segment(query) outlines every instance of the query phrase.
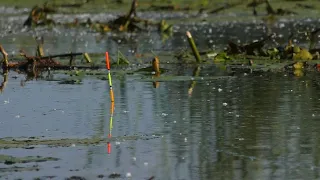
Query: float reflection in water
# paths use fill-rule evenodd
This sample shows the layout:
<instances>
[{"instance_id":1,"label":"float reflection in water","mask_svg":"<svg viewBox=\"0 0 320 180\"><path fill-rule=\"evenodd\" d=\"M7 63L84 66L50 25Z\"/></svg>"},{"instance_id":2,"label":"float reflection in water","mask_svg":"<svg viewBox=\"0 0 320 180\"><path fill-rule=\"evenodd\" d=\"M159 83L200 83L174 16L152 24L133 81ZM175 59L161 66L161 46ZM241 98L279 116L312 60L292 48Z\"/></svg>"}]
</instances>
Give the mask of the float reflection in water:
<instances>
[{"instance_id":1,"label":"float reflection in water","mask_svg":"<svg viewBox=\"0 0 320 180\"><path fill-rule=\"evenodd\" d=\"M108 139L111 140L112 136L113 121L114 107L114 102L111 102L110 111L110 115L109 126L109 130ZM109 155L111 152L111 145L110 141L108 142L107 143L107 149Z\"/></svg>"}]
</instances>

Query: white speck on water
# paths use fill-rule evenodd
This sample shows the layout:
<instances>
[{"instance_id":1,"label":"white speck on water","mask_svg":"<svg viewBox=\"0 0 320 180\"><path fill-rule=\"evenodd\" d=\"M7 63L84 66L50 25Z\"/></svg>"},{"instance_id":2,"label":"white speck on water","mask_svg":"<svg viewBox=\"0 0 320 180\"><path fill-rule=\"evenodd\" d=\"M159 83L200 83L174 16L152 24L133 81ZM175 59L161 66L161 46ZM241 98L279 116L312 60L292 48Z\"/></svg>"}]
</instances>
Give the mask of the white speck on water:
<instances>
[{"instance_id":1,"label":"white speck on water","mask_svg":"<svg viewBox=\"0 0 320 180\"><path fill-rule=\"evenodd\" d=\"M215 87L211 88L214 90L215 90Z\"/></svg>"},{"instance_id":2,"label":"white speck on water","mask_svg":"<svg viewBox=\"0 0 320 180\"><path fill-rule=\"evenodd\" d=\"M160 114L165 117L166 116L168 116L168 114L164 113Z\"/></svg>"},{"instance_id":3,"label":"white speck on water","mask_svg":"<svg viewBox=\"0 0 320 180\"><path fill-rule=\"evenodd\" d=\"M179 133L179 135L182 135L182 133Z\"/></svg>"},{"instance_id":4,"label":"white speck on water","mask_svg":"<svg viewBox=\"0 0 320 180\"><path fill-rule=\"evenodd\" d=\"M227 103L223 103L223 106L227 106L228 104Z\"/></svg>"},{"instance_id":5,"label":"white speck on water","mask_svg":"<svg viewBox=\"0 0 320 180\"><path fill-rule=\"evenodd\" d=\"M144 162L144 166L148 166L148 162Z\"/></svg>"},{"instance_id":6,"label":"white speck on water","mask_svg":"<svg viewBox=\"0 0 320 180\"><path fill-rule=\"evenodd\" d=\"M135 161L136 161L136 157L132 157L132 160Z\"/></svg>"},{"instance_id":7,"label":"white speck on water","mask_svg":"<svg viewBox=\"0 0 320 180\"><path fill-rule=\"evenodd\" d=\"M184 142L187 142L187 138L184 138Z\"/></svg>"},{"instance_id":8,"label":"white speck on water","mask_svg":"<svg viewBox=\"0 0 320 180\"><path fill-rule=\"evenodd\" d=\"M244 140L244 138L240 138L237 140L242 141Z\"/></svg>"},{"instance_id":9,"label":"white speck on water","mask_svg":"<svg viewBox=\"0 0 320 180\"><path fill-rule=\"evenodd\" d=\"M285 27L285 24L284 23L280 23L279 26L280 29Z\"/></svg>"},{"instance_id":10,"label":"white speck on water","mask_svg":"<svg viewBox=\"0 0 320 180\"><path fill-rule=\"evenodd\" d=\"M127 179L128 178L132 177L131 173L129 172L127 172L126 175Z\"/></svg>"},{"instance_id":11,"label":"white speck on water","mask_svg":"<svg viewBox=\"0 0 320 180\"><path fill-rule=\"evenodd\" d=\"M236 116L237 118L241 116L237 114Z\"/></svg>"},{"instance_id":12,"label":"white speck on water","mask_svg":"<svg viewBox=\"0 0 320 180\"><path fill-rule=\"evenodd\" d=\"M191 80L194 80L193 76L192 78L191 76Z\"/></svg>"},{"instance_id":13,"label":"white speck on water","mask_svg":"<svg viewBox=\"0 0 320 180\"><path fill-rule=\"evenodd\" d=\"M4 102L4 104L6 104L10 103L9 97L7 101L6 99Z\"/></svg>"},{"instance_id":14,"label":"white speck on water","mask_svg":"<svg viewBox=\"0 0 320 180\"><path fill-rule=\"evenodd\" d=\"M116 145L120 145L120 142L116 141L115 143Z\"/></svg>"},{"instance_id":15,"label":"white speck on water","mask_svg":"<svg viewBox=\"0 0 320 180\"><path fill-rule=\"evenodd\" d=\"M315 114L312 114L312 117L315 117Z\"/></svg>"},{"instance_id":16,"label":"white speck on water","mask_svg":"<svg viewBox=\"0 0 320 180\"><path fill-rule=\"evenodd\" d=\"M73 144L70 146L74 147L77 145Z\"/></svg>"},{"instance_id":17,"label":"white speck on water","mask_svg":"<svg viewBox=\"0 0 320 180\"><path fill-rule=\"evenodd\" d=\"M223 90L220 88L218 88L218 92L222 92Z\"/></svg>"},{"instance_id":18,"label":"white speck on water","mask_svg":"<svg viewBox=\"0 0 320 180\"><path fill-rule=\"evenodd\" d=\"M124 110L123 113L128 113L129 111Z\"/></svg>"},{"instance_id":19,"label":"white speck on water","mask_svg":"<svg viewBox=\"0 0 320 180\"><path fill-rule=\"evenodd\" d=\"M173 123L176 123L176 121L173 121Z\"/></svg>"}]
</instances>

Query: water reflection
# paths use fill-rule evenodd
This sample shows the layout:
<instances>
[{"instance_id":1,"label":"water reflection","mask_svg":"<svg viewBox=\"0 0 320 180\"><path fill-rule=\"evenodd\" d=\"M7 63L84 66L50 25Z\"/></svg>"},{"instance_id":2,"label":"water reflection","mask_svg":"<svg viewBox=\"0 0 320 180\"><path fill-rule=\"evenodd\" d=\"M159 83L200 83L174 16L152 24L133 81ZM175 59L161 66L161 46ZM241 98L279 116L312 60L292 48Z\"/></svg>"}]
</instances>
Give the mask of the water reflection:
<instances>
[{"instance_id":1,"label":"water reflection","mask_svg":"<svg viewBox=\"0 0 320 180\"><path fill-rule=\"evenodd\" d=\"M5 71L2 73L3 79L3 80L0 86L0 92L3 93L3 92L6 87L8 80L8 71L9 70Z\"/></svg>"},{"instance_id":2,"label":"water reflection","mask_svg":"<svg viewBox=\"0 0 320 180\"><path fill-rule=\"evenodd\" d=\"M189 87L188 92L189 96L191 96L194 88L196 84L196 81L191 81L191 83ZM200 70L201 70L199 65L194 69L193 73L193 77L195 77L199 76L200 72Z\"/></svg>"},{"instance_id":3,"label":"water reflection","mask_svg":"<svg viewBox=\"0 0 320 180\"><path fill-rule=\"evenodd\" d=\"M11 94L10 104L2 105L5 111L0 112L7 118L2 121L1 131L4 136L12 136L7 129L13 126L23 129L23 123L37 124L37 116L45 129L54 122L55 128L61 128L50 135L54 137L60 137L64 127L69 130L67 136L107 137L107 144L95 146L75 147L83 151L73 150L64 153L78 154L78 160L63 156L63 160L67 162L64 166L82 165L84 158L86 163L80 168L90 171L109 173L115 172L124 175L129 171L135 179L145 179L153 176L158 179L272 179L309 179L318 178L320 169L319 158L320 146L319 129L320 125L318 120L320 116L319 85L316 78L312 76L296 77L285 74L267 73L260 76L248 75L226 79L219 79L208 81L196 81L196 87L192 91L192 96L189 96L190 81L163 81L157 89L149 82L139 81L131 76L124 76L120 79L115 78L113 83L116 103L109 103L109 96L106 92L108 83L104 81L84 81L83 85L75 86L52 86L56 91L35 91L40 87L45 86L39 81L30 84L32 91L28 91L28 96L19 96L21 101L14 97L19 93ZM46 104L48 109L59 106L69 113L67 122L64 116L58 116L56 111L52 116L46 115L43 119L33 109L40 109ZM26 110L24 119L19 121L15 119L6 122L9 113L14 113L14 106L22 107ZM54 96L57 101L69 100L59 104L40 103L48 93L58 93ZM14 131L21 136L42 134L33 127L28 127L28 131ZM12 92L12 88L18 81L10 78L8 89L0 97L7 98L6 93ZM204 76L208 73L209 69L196 69L192 75ZM29 103L39 98L39 107ZM73 100L85 106L72 106ZM70 90L66 91L67 87L71 88L74 94L70 100ZM59 151L55 151L51 156L59 156ZM191 74L192 67L185 71ZM82 101L76 99L91 97ZM75 111L84 113L71 113ZM68 103L72 105L62 106ZM120 139L126 136L126 140Z\"/></svg>"},{"instance_id":4,"label":"water reflection","mask_svg":"<svg viewBox=\"0 0 320 180\"><path fill-rule=\"evenodd\" d=\"M126 92L120 105L129 112L118 114L117 118L124 120L116 122L117 135L153 132L162 132L163 139L148 141L132 141L116 146L117 151L115 155L115 169L127 167L137 172L145 172L145 168L138 161L139 159L153 165L152 174L161 179L210 179L214 177L220 179L298 179L319 174L319 157L315 154L319 151L317 134L319 122L315 120L319 117L317 108L320 104L317 97L319 93L316 87L306 86L308 80L299 79L283 76L283 74L275 75L268 74L268 76L256 77L250 76L233 79L209 81L197 81L197 88L193 89L192 97L187 97L190 82L162 82L162 86L153 90L145 83L126 81L125 87L116 89ZM136 161L130 166L124 165L133 157L138 157ZM140 164L137 168L133 164Z\"/></svg>"},{"instance_id":5,"label":"water reflection","mask_svg":"<svg viewBox=\"0 0 320 180\"><path fill-rule=\"evenodd\" d=\"M111 102L110 111L110 116L109 125L109 129L108 138L112 138L112 135L113 121L114 105L114 101ZM109 155L111 152L111 142L107 142L107 151Z\"/></svg>"}]
</instances>

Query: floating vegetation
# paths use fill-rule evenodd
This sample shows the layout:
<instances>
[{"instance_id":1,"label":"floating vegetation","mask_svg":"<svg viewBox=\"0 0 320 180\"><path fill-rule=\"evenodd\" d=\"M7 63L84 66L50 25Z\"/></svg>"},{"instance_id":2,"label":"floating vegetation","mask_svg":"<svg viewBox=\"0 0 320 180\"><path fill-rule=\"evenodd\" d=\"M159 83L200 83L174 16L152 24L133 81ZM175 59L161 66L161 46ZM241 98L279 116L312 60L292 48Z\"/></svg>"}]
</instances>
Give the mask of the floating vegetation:
<instances>
[{"instance_id":1,"label":"floating vegetation","mask_svg":"<svg viewBox=\"0 0 320 180\"><path fill-rule=\"evenodd\" d=\"M49 157L33 156L21 157L17 157L5 155L0 155L0 163L3 163L7 165L10 165L18 163L23 163L38 162L55 161L56 161L60 160L57 158Z\"/></svg>"},{"instance_id":2,"label":"floating vegetation","mask_svg":"<svg viewBox=\"0 0 320 180\"><path fill-rule=\"evenodd\" d=\"M67 84L78 85L82 84L82 81L78 79L73 79L69 80L63 80L57 83L62 84Z\"/></svg>"},{"instance_id":3,"label":"floating vegetation","mask_svg":"<svg viewBox=\"0 0 320 180\"><path fill-rule=\"evenodd\" d=\"M119 16L115 19L104 23L99 21L93 22L89 17L86 22L80 23L78 18L75 18L74 22L65 24L57 23L53 20L48 18L48 13L57 13L56 7L67 6L66 4L62 5L53 5L50 8L48 3L45 3L42 7L38 6L34 6L32 10L30 11L28 19L24 22L24 26L32 27L41 26L46 26L53 25L51 26L61 25L65 27L80 27L78 26L88 27L93 30L102 33L111 32L109 31L118 32L127 32L142 31L146 31L149 25L154 26L159 26L159 32L162 33L168 34L172 33L172 25L168 25L164 20L159 22L155 22L150 20L137 17L137 10L138 4L137 0L132 0L131 7L128 13ZM84 4L90 1L84 3L74 4L67 5L73 7L80 7Z\"/></svg>"},{"instance_id":4,"label":"floating vegetation","mask_svg":"<svg viewBox=\"0 0 320 180\"><path fill-rule=\"evenodd\" d=\"M20 138L12 139L6 138L0 139L0 149L15 148L26 148L38 146L59 147L68 147L76 145L83 146L90 145L105 144L108 142L121 141L142 140L147 140L154 139L162 137L161 136L154 134L150 135L140 135L124 136L105 138L96 138L74 139L44 139L32 137L28 138L24 138L18 139Z\"/></svg>"}]
</instances>

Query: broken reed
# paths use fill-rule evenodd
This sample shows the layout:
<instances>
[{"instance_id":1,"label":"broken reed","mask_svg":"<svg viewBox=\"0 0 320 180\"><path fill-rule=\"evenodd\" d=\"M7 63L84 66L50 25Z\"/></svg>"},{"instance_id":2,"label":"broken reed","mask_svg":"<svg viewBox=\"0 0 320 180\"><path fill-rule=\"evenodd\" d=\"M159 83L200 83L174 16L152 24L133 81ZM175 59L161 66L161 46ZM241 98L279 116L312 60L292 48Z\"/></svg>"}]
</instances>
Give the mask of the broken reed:
<instances>
[{"instance_id":1,"label":"broken reed","mask_svg":"<svg viewBox=\"0 0 320 180\"><path fill-rule=\"evenodd\" d=\"M3 56L2 68L4 69L8 69L9 64L8 59L8 54L0 44L0 51Z\"/></svg>"},{"instance_id":2,"label":"broken reed","mask_svg":"<svg viewBox=\"0 0 320 180\"><path fill-rule=\"evenodd\" d=\"M190 32L188 31L187 30L186 35L187 35L189 44L192 50L197 62L200 63L201 61L201 60L200 56L199 51L198 51L192 36Z\"/></svg>"},{"instance_id":3,"label":"broken reed","mask_svg":"<svg viewBox=\"0 0 320 180\"><path fill-rule=\"evenodd\" d=\"M158 57L154 57L154 59L152 61L152 68L156 75L159 74L160 74L160 65L159 58Z\"/></svg>"}]
</instances>

